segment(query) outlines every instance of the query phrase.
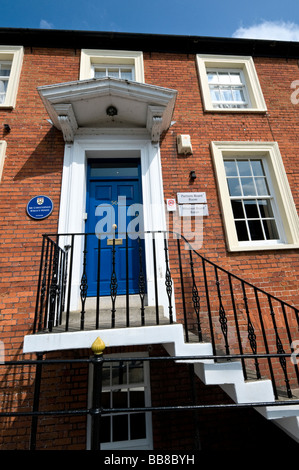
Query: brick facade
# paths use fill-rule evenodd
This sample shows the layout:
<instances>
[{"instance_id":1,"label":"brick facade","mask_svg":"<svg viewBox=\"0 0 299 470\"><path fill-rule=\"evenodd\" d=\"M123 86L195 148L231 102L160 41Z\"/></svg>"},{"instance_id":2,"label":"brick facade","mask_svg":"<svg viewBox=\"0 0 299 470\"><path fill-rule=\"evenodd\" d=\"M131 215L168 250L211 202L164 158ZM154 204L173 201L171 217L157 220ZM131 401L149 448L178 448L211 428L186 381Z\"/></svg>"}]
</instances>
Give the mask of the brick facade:
<instances>
[{"instance_id":1,"label":"brick facade","mask_svg":"<svg viewBox=\"0 0 299 470\"><path fill-rule=\"evenodd\" d=\"M235 113L221 114L204 112L202 102L195 54L144 52L145 83L173 89L178 91L172 126L162 137L160 144L165 199L175 197L178 191L204 191L207 195L209 214L204 220L204 236L201 254L217 264L289 303L298 305L299 258L297 250L284 250L229 253L226 247L224 230L210 148L210 141L269 141L278 142L295 203L299 207L298 179L299 167L299 108L291 102L291 84L298 76L298 59L255 57L254 61L268 110L266 113ZM42 233L57 233L64 150L64 141L61 133L48 122L48 116L37 92L38 86L79 80L80 49L26 46L15 110L0 109L0 139L8 141L0 190L0 241L1 273L0 296L0 339L4 343L6 360L21 359L23 339L32 329ZM185 420L172 415L163 421L155 413L153 419L155 449L193 449L191 419ZM59 434L56 442L51 433L51 419L47 420L47 434L42 439L46 448L85 449L85 426L83 417L75 419L60 419ZM231 437L226 440L226 447L234 449L240 441L237 437L238 419L235 415L224 420L214 411L202 413L199 421L206 449L211 449L216 445L210 434L215 432L214 422L218 422L217 433L219 440L227 433L225 427L231 418L236 426L230 428ZM175 391L179 381L188 384L187 367L176 366L177 381L171 381L172 368L156 369L153 365L152 376L152 404L159 403L159 388L164 390L169 402L176 402ZM37 223L26 215L26 203L38 193L47 193L55 203L52 216ZM18 432L10 421L2 431L2 449L24 448L28 439L28 421L24 418L17 423ZM11 393L10 386L15 387L20 394L21 408L27 408L26 387L31 391L35 371L28 370L24 392L17 369L4 371L4 402ZM78 407L85 407L87 369L63 370L56 384L70 384L81 393L76 394ZM187 157L177 155L176 134L190 134L194 153ZM226 399L218 386L207 392L199 383L201 397L208 402L213 397L221 403ZM243 416L255 428L260 421L249 412L244 412ZM196 171L197 179L190 184L189 174L192 169ZM273 439L285 439L275 427ZM247 444L252 441L251 428L247 434ZM11 131L6 133L3 124L9 124ZM66 402L73 398L66 392ZM69 438L71 428L74 438ZM49 375L49 384L54 379Z\"/></svg>"}]
</instances>

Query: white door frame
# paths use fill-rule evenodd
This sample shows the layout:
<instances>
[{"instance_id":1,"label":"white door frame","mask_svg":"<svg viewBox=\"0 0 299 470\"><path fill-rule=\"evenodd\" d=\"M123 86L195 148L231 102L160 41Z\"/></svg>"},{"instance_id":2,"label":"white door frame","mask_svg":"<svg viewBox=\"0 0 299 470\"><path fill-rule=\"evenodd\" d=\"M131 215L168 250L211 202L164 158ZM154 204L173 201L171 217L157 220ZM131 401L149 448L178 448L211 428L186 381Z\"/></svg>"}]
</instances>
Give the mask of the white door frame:
<instances>
[{"instance_id":1,"label":"white door frame","mask_svg":"<svg viewBox=\"0 0 299 470\"><path fill-rule=\"evenodd\" d=\"M61 194L59 221L59 233L85 233L86 191L87 159L93 156L97 158L104 155L104 151L110 151L111 156L115 151L115 157L121 157L121 152L130 151L140 156L144 222L144 230L158 230L163 231L167 229L166 222L160 151L159 144L151 142L149 135L135 130L134 134L128 131L121 134L105 130L101 135L76 135L73 144L65 144L65 150ZM163 306L166 315L168 311L168 298L166 293L164 276L165 272L164 243L162 235L157 235L157 274L159 298L159 304ZM82 271L82 260L83 244L83 237L79 237L82 241L77 243L73 264L71 310L78 310L80 282ZM148 305L155 305L153 258L152 237L146 236L145 241L147 284ZM68 243L65 238L60 244L64 245Z\"/></svg>"}]
</instances>

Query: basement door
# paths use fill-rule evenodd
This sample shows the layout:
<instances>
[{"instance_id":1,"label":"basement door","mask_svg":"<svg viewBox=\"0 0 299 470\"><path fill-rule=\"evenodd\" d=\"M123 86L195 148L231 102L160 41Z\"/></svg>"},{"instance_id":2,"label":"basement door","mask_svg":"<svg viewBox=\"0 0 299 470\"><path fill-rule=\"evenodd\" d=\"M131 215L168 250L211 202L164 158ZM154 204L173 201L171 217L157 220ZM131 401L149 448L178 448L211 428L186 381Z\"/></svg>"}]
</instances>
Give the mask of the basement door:
<instances>
[{"instance_id":1,"label":"basement door","mask_svg":"<svg viewBox=\"0 0 299 470\"><path fill-rule=\"evenodd\" d=\"M117 289L117 295L126 294L128 288L129 295L139 292L139 275L141 271L145 274L144 254L143 223L142 196L140 170L140 161L135 159L130 160L126 159L106 161L90 160L88 164L86 210L87 208L86 235L86 270L88 289L88 296L106 296L111 295L111 280L113 275Z\"/></svg>"}]
</instances>

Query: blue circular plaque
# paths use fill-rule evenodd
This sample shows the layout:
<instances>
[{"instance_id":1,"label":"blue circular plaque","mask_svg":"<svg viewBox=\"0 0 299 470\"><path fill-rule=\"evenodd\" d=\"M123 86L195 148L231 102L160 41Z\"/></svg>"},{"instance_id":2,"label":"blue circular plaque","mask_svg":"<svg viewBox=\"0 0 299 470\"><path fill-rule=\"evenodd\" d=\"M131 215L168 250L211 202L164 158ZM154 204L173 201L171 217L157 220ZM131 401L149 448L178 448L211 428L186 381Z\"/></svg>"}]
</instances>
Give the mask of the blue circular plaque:
<instances>
[{"instance_id":1,"label":"blue circular plaque","mask_svg":"<svg viewBox=\"0 0 299 470\"><path fill-rule=\"evenodd\" d=\"M53 203L51 199L49 197L41 195L42 196L37 196L33 198L28 202L27 207L27 212L30 217L37 220L41 220L46 218L52 213L53 209Z\"/></svg>"}]
</instances>

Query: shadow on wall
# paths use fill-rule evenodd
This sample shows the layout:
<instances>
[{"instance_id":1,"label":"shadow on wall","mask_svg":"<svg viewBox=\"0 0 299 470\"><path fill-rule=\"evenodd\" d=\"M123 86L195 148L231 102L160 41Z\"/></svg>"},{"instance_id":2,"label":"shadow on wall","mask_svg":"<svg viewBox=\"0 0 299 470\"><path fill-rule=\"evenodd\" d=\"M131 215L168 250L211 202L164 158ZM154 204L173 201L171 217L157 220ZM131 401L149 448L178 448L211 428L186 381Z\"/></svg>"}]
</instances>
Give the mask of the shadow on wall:
<instances>
[{"instance_id":1,"label":"shadow on wall","mask_svg":"<svg viewBox=\"0 0 299 470\"><path fill-rule=\"evenodd\" d=\"M25 162L21 168L14 177L14 181L20 181L24 179L37 177L55 173L62 173L64 150L64 141L61 132L53 126L51 128L37 146L30 156Z\"/></svg>"}]
</instances>

